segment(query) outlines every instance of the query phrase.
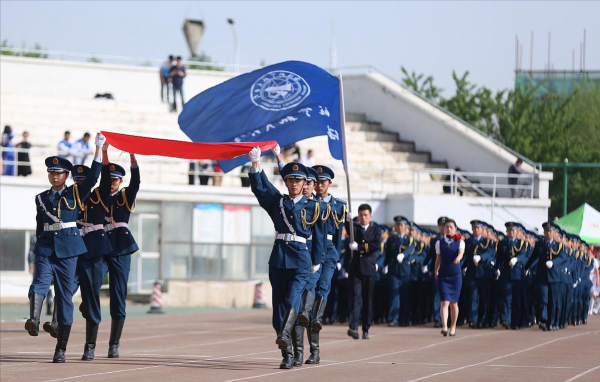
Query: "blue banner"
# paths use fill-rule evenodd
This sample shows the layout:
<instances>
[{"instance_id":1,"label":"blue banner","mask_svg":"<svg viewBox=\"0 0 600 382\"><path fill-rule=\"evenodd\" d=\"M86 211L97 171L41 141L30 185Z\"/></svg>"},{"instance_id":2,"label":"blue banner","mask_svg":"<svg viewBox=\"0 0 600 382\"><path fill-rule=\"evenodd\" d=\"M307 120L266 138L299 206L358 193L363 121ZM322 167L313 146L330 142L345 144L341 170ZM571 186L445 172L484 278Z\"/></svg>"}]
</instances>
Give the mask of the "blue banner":
<instances>
[{"instance_id":1,"label":"blue banner","mask_svg":"<svg viewBox=\"0 0 600 382\"><path fill-rule=\"evenodd\" d=\"M342 137L341 133L339 79L316 65L298 61L287 61L238 76L199 94L186 103L178 120L181 129L193 142L240 142L277 141L281 147L315 136L328 135L330 153L335 159L342 160ZM248 158L245 156L220 162L223 171L227 172L247 162Z\"/></svg>"}]
</instances>

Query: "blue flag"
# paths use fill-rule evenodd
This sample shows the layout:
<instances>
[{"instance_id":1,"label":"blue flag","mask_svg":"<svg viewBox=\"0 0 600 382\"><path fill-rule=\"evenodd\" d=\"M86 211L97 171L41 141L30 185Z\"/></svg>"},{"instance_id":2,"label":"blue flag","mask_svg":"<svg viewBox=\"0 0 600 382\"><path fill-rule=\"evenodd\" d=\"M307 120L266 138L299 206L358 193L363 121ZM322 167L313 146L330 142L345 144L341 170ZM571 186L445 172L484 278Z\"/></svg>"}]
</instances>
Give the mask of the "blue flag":
<instances>
[{"instance_id":1,"label":"blue flag","mask_svg":"<svg viewBox=\"0 0 600 382\"><path fill-rule=\"evenodd\" d=\"M238 76L199 94L186 103L178 120L181 129L193 142L253 142L274 140L283 146L315 136L328 135L330 153L335 159L342 160L342 138L340 116L340 95L338 78L317 66L299 61L287 61ZM222 169L227 172L247 162L247 156L219 162Z\"/></svg>"}]
</instances>

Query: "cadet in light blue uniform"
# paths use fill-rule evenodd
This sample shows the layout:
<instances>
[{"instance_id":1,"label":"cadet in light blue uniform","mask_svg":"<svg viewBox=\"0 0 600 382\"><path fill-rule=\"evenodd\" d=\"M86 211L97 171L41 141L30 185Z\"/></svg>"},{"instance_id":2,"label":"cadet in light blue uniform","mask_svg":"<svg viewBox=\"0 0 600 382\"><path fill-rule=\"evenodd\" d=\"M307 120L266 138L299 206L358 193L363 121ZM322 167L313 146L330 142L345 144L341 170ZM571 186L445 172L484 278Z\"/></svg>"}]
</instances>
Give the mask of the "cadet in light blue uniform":
<instances>
[{"instance_id":1,"label":"cadet in light blue uniform","mask_svg":"<svg viewBox=\"0 0 600 382\"><path fill-rule=\"evenodd\" d=\"M131 179L128 187L120 188L126 173L123 167L113 163L108 164L111 179L111 193L106 204L108 208L105 229L108 235L112 251L104 255L104 260L107 264L109 275L109 288L111 323L111 331L109 341L108 358L119 358L118 349L126 315L127 284L130 271L131 255L139 249L137 244L128 227L130 216L134 211L136 198L140 185L140 171L134 154L130 154L131 168ZM108 156L105 151L104 156L108 162Z\"/></svg>"},{"instance_id":2,"label":"cadet in light blue uniform","mask_svg":"<svg viewBox=\"0 0 600 382\"><path fill-rule=\"evenodd\" d=\"M472 254L471 258L475 269L475 275L477 287L477 294L478 300L476 305L477 309L475 313L475 327L479 329L486 327L488 320L491 302L492 282L495 277L494 272L494 268L496 260L495 244L491 239L487 237L487 223L478 220L474 220L469 223L472 225L473 233L470 243Z\"/></svg>"},{"instance_id":3,"label":"cadet in light blue uniform","mask_svg":"<svg viewBox=\"0 0 600 382\"><path fill-rule=\"evenodd\" d=\"M409 220L403 216L395 216L394 220L396 224L396 230L398 234L390 244L386 247L386 258L384 264L384 275L389 272L390 298L390 309L388 317L388 326L408 326L410 307L410 278L411 274L410 265L413 259L415 250L415 243L412 237L408 235L408 230Z\"/></svg>"},{"instance_id":4,"label":"cadet in light blue uniform","mask_svg":"<svg viewBox=\"0 0 600 382\"><path fill-rule=\"evenodd\" d=\"M33 337L39 334L39 323L43 300L47 294L53 277L55 282L57 318L58 322L57 341L53 362L58 363L65 362L65 353L71 329L73 314L72 292L74 287L78 256L87 251L76 224L78 213L82 206L82 201L90 192L100 175L101 165L99 155L100 149L105 141L105 136L98 134L95 141L97 149L90 173L82 184L66 187L65 182L72 167L69 161L60 157L50 157L46 159L49 180L53 188L37 195L35 201L37 207L36 222L37 220L36 232L37 242L34 250L35 256L35 272L34 279L29 291L30 307L30 317L25 324L25 328Z\"/></svg>"},{"instance_id":5,"label":"cadet in light blue uniform","mask_svg":"<svg viewBox=\"0 0 600 382\"><path fill-rule=\"evenodd\" d=\"M423 275L422 268L426 257L425 244L423 240L423 231L421 227L413 221L410 228L410 234L415 243L415 249L414 256L410 263L411 281L411 292L409 304L410 310L410 323L413 325L419 325L424 324L424 320L421 318L423 314L422 312L423 308L422 300L423 296Z\"/></svg>"},{"instance_id":6,"label":"cadet in light blue uniform","mask_svg":"<svg viewBox=\"0 0 600 382\"><path fill-rule=\"evenodd\" d=\"M301 195L309 171L301 163L290 163L284 166L282 173L290 195L283 195L270 183L260 165L261 150L257 147L251 150L249 155L252 165L249 175L252 191L257 198L259 203L272 219L276 232L275 241L269 262L269 278L272 286L273 328L278 332L277 343L282 352L283 360L279 368L288 369L293 368L293 358L291 334L295 325L301 301L301 296L304 290L310 273L316 273L320 268L325 252L326 239L323 221L320 217L320 203ZM312 250L309 250L306 244L306 240L312 235Z\"/></svg>"}]
</instances>

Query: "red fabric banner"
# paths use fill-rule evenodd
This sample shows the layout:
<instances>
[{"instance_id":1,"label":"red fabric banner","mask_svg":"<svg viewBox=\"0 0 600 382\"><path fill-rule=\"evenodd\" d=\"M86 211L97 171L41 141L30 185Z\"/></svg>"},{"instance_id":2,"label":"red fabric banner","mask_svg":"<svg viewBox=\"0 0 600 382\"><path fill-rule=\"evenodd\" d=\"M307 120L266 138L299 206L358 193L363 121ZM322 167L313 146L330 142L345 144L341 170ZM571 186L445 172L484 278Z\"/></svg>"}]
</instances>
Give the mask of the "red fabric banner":
<instances>
[{"instance_id":1,"label":"red fabric banner","mask_svg":"<svg viewBox=\"0 0 600 382\"><path fill-rule=\"evenodd\" d=\"M138 136L122 134L112 132L102 131L110 145L125 152L143 155L154 155L187 159L200 159L223 160L235 158L243 155L247 155L251 149L258 146L264 152L273 149L278 143L274 141L258 142L246 142L236 143L232 142L224 143L207 143L187 142Z\"/></svg>"}]
</instances>

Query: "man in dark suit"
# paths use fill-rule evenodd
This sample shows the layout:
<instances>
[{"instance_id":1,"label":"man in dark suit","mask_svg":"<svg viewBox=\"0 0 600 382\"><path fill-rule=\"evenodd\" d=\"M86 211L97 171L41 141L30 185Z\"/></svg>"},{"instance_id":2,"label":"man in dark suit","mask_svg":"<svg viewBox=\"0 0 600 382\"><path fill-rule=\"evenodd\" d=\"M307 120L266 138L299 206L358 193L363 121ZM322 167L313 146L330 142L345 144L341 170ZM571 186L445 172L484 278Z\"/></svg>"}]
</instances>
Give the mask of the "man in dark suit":
<instances>
[{"instance_id":1,"label":"man in dark suit","mask_svg":"<svg viewBox=\"0 0 600 382\"><path fill-rule=\"evenodd\" d=\"M348 335L359 340L358 325L360 315L361 299L362 297L362 319L363 339L369 339L368 331L371 325L373 316L373 298L377 267L377 256L381 250L382 234L381 228L377 225L371 222L371 218L372 208L367 204L361 204L358 210L358 224L354 224L354 241L348 245L351 252L352 250L349 274L349 283L350 291L352 295L351 300L350 321Z\"/></svg>"}]
</instances>

